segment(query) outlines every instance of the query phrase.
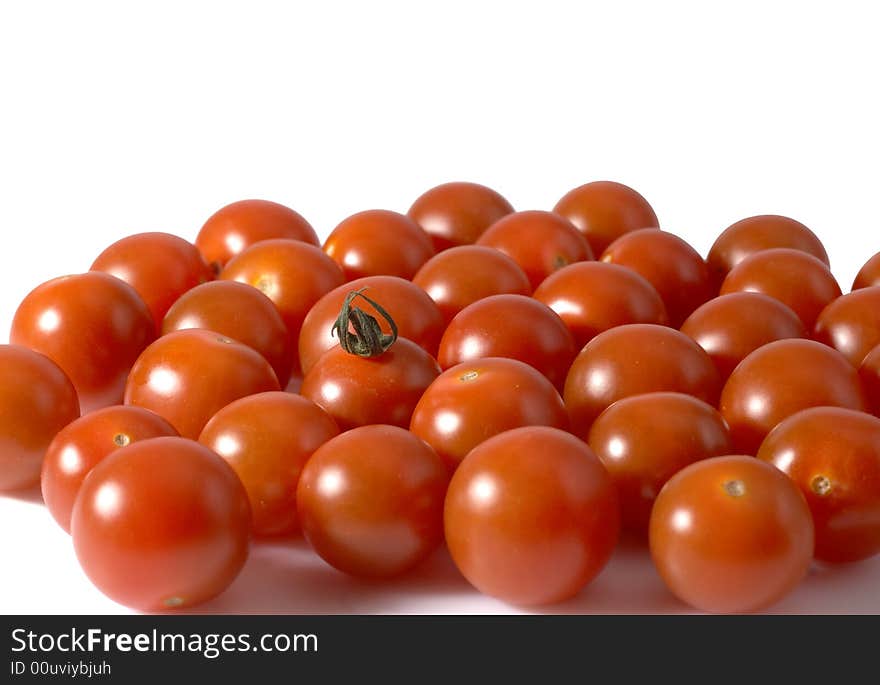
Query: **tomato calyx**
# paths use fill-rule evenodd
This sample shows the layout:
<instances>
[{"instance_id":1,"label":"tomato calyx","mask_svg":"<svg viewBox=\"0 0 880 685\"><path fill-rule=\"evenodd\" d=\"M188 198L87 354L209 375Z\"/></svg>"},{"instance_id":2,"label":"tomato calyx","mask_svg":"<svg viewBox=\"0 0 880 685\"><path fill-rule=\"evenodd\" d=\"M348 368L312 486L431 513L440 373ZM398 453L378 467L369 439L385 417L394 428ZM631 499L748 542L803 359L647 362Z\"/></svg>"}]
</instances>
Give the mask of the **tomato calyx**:
<instances>
[{"instance_id":1,"label":"tomato calyx","mask_svg":"<svg viewBox=\"0 0 880 685\"><path fill-rule=\"evenodd\" d=\"M398 335L397 325L388 312L375 301L363 294L365 288L349 292L343 303L340 313L331 330L331 334L340 339L340 347L348 353L367 358L379 356L389 349L397 339ZM390 334L384 333L377 319L352 303L358 296L371 305L387 323L391 330Z\"/></svg>"}]
</instances>

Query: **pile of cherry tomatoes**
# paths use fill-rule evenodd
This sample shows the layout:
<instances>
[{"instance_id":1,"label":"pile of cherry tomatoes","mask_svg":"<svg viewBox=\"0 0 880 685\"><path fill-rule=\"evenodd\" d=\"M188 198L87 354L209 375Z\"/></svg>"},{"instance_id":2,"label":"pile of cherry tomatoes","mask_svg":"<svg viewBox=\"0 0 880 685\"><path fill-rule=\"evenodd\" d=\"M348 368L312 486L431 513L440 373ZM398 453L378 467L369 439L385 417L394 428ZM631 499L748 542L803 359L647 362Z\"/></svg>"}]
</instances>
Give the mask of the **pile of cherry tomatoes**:
<instances>
[{"instance_id":1,"label":"pile of cherry tomatoes","mask_svg":"<svg viewBox=\"0 0 880 685\"><path fill-rule=\"evenodd\" d=\"M624 528L645 540L660 576L677 597L702 610L728 612L759 610L791 591L813 563L853 562L880 552L880 253L867 262L847 295L842 294L820 240L794 219L772 215L745 218L723 231L705 259L681 238L662 230L648 201L624 184L594 181L568 192L551 211L515 211L501 195L479 184L450 183L428 190L404 213L371 209L346 218L321 245L314 230L297 212L276 203L252 199L227 205L207 219L194 244L165 233L133 234L106 248L86 273L56 278L33 289L13 316L9 345L0 346L0 491L40 486L49 512L71 536L77 557L96 587L121 604L148 611L192 606L220 594L242 570L252 537L303 535L317 553L340 572L388 579L412 569L445 542L458 569L480 591L518 605L544 605L574 596L605 567Z\"/></svg>"}]
</instances>

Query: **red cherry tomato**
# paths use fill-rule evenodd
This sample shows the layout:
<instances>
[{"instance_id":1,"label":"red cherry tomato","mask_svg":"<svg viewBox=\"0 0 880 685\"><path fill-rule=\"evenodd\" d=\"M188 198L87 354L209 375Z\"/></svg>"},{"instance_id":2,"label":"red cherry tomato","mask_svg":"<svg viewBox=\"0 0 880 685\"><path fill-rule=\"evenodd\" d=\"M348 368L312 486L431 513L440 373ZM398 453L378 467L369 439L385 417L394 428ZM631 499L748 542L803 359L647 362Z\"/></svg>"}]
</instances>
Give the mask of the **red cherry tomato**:
<instances>
[{"instance_id":1,"label":"red cherry tomato","mask_svg":"<svg viewBox=\"0 0 880 685\"><path fill-rule=\"evenodd\" d=\"M859 368L859 376L863 386L869 409L875 415L880 416L880 344L870 352L866 356Z\"/></svg>"},{"instance_id":2,"label":"red cherry tomato","mask_svg":"<svg viewBox=\"0 0 880 685\"><path fill-rule=\"evenodd\" d=\"M470 304L492 295L505 294L531 295L531 288L527 276L515 262L504 254L492 248L474 245L467 245L448 249L436 255L423 266L413 279L413 283L423 289L438 306L447 324L453 317Z\"/></svg>"},{"instance_id":3,"label":"red cherry tomato","mask_svg":"<svg viewBox=\"0 0 880 685\"><path fill-rule=\"evenodd\" d=\"M806 331L799 317L788 306L769 296L753 292L740 292L720 296L709 301L693 312L681 327L681 331L696 341L713 360L723 381L727 380L735 367L752 352L765 344L782 339L806 337Z\"/></svg>"},{"instance_id":4,"label":"red cherry tomato","mask_svg":"<svg viewBox=\"0 0 880 685\"><path fill-rule=\"evenodd\" d=\"M455 246L475 243L486 229L502 217L514 211L510 203L494 190L475 183L463 182L452 182L440 185L430 189L417 198L408 211L408 215L420 225L431 237L436 253Z\"/></svg>"},{"instance_id":5,"label":"red cherry tomato","mask_svg":"<svg viewBox=\"0 0 880 685\"><path fill-rule=\"evenodd\" d=\"M397 325L400 337L411 340L431 354L435 356L444 325L442 315L432 300L421 288L401 278L389 276L374 276L353 281L331 291L319 300L309 312L302 325L299 342L299 353L302 370L306 374L325 351L337 346L340 341L330 332L346 298L352 291L364 289L366 295L380 304L391 316ZM360 303L361 309L378 319L385 333L390 333L390 328L381 316L367 303Z\"/></svg>"},{"instance_id":6,"label":"red cherry tomato","mask_svg":"<svg viewBox=\"0 0 880 685\"><path fill-rule=\"evenodd\" d=\"M880 286L863 288L840 297L833 301L819 314L814 329L814 339L836 348L855 366L859 366L867 354L880 343Z\"/></svg>"},{"instance_id":7,"label":"red cherry tomato","mask_svg":"<svg viewBox=\"0 0 880 685\"><path fill-rule=\"evenodd\" d=\"M533 368L519 361L501 358L485 358L455 366L443 372L426 390L413 412L410 430L431 445L452 470L477 445L494 435L515 428L532 425L542 425L565 429L569 423L562 400L550 381Z\"/></svg>"},{"instance_id":8,"label":"red cherry tomato","mask_svg":"<svg viewBox=\"0 0 880 685\"><path fill-rule=\"evenodd\" d=\"M873 286L880 286L880 251L869 259L859 271L853 283L852 290Z\"/></svg>"},{"instance_id":9,"label":"red cherry tomato","mask_svg":"<svg viewBox=\"0 0 880 685\"><path fill-rule=\"evenodd\" d=\"M226 205L209 217L200 230L195 243L207 263L213 266L215 272L219 272L228 261L255 243L264 240L281 238L298 240L318 246L320 242L313 228L301 215L286 206L266 200L253 199L239 201Z\"/></svg>"},{"instance_id":10,"label":"red cherry tomato","mask_svg":"<svg viewBox=\"0 0 880 685\"><path fill-rule=\"evenodd\" d=\"M247 345L261 354L271 365L280 384L286 384L289 378L294 354L286 328L280 314L270 299L255 288L235 281L213 281L196 287L185 294L170 308L163 323L162 331L164 335L174 331L197 328L209 330Z\"/></svg>"},{"instance_id":11,"label":"red cherry tomato","mask_svg":"<svg viewBox=\"0 0 880 685\"><path fill-rule=\"evenodd\" d=\"M155 437L178 436L177 432L165 419L150 411L137 407L117 405L96 410L70 423L57 434L48 447L42 467L41 484L43 498L49 512L60 526L69 534L72 509L83 480L96 465L112 453L134 442Z\"/></svg>"},{"instance_id":12,"label":"red cherry tomato","mask_svg":"<svg viewBox=\"0 0 880 685\"><path fill-rule=\"evenodd\" d=\"M713 405L717 402L720 389L720 379L711 359L693 340L676 330L662 326L647 324L631 324L611 329L597 336L581 350L572 365L566 380L563 396L571 421L572 432L586 440L593 421L611 404L628 396L661 391L679 392L692 395Z\"/></svg>"},{"instance_id":13,"label":"red cherry tomato","mask_svg":"<svg viewBox=\"0 0 880 685\"><path fill-rule=\"evenodd\" d=\"M28 488L39 483L41 464L49 443L61 429L79 416L79 402L73 385L61 369L46 356L17 345L0 345L0 492Z\"/></svg>"},{"instance_id":14,"label":"red cherry tomato","mask_svg":"<svg viewBox=\"0 0 880 685\"><path fill-rule=\"evenodd\" d=\"M645 198L630 187L619 183L608 181L597 181L580 186L572 190L560 199L553 211L571 221L586 237L595 255L600 255L615 240L627 232L647 228L657 228L659 224L656 214Z\"/></svg>"},{"instance_id":15,"label":"red cherry tomato","mask_svg":"<svg viewBox=\"0 0 880 685\"><path fill-rule=\"evenodd\" d=\"M760 251L776 248L788 248L801 251L817 258L827 266L829 262L827 252L819 239L811 230L801 223L788 217L776 215L761 215L747 218L734 223L722 232L711 248L706 261L716 290L731 270L746 258Z\"/></svg>"},{"instance_id":16,"label":"red cherry tomato","mask_svg":"<svg viewBox=\"0 0 880 685\"><path fill-rule=\"evenodd\" d=\"M323 245L324 252L336 262L344 272L347 280L377 275L388 275L411 279L423 264L434 255L431 239L412 218L389 210L366 210L353 215L341 222L331 233Z\"/></svg>"},{"instance_id":17,"label":"red cherry tomato","mask_svg":"<svg viewBox=\"0 0 880 685\"><path fill-rule=\"evenodd\" d=\"M815 527L815 557L824 561L835 562L849 562L868 558L880 552L880 419L858 411L831 407L818 407L799 412L783 421L765 439L758 453L758 458L771 463L792 478L805 497L811 511Z\"/></svg>"},{"instance_id":18,"label":"red cherry tomato","mask_svg":"<svg viewBox=\"0 0 880 685\"><path fill-rule=\"evenodd\" d=\"M672 326L678 328L693 311L708 300L713 294L705 261L687 242L670 233L653 229L642 229L627 233L614 241L601 256L601 261L626 267L641 275L654 286L663 301Z\"/></svg>"},{"instance_id":19,"label":"red cherry tomato","mask_svg":"<svg viewBox=\"0 0 880 685\"><path fill-rule=\"evenodd\" d=\"M10 334L10 342L28 347L48 356L66 373L76 389L83 413L120 402L129 369L142 351L155 337L155 326L149 310L133 288L115 277L98 271L53 279L39 286L28 294L15 313Z\"/></svg>"},{"instance_id":20,"label":"red cherry tomato","mask_svg":"<svg viewBox=\"0 0 880 685\"><path fill-rule=\"evenodd\" d=\"M760 348L744 359L732 373L723 389L719 407L730 428L735 449L741 453L754 455L766 435L784 419L801 410L815 406L835 406L859 410L864 409L864 400L856 371L839 352L815 341L795 339L775 341Z\"/></svg>"},{"instance_id":21,"label":"red cherry tomato","mask_svg":"<svg viewBox=\"0 0 880 685\"><path fill-rule=\"evenodd\" d=\"M304 465L316 449L340 433L337 425L327 413L308 399L285 392L267 392L248 396L232 402L212 417L200 435L199 441L221 456L235 471L241 480L249 497L253 519L253 532L258 535L280 535L295 532L299 528L296 512L296 488Z\"/></svg>"},{"instance_id":22,"label":"red cherry tomato","mask_svg":"<svg viewBox=\"0 0 880 685\"><path fill-rule=\"evenodd\" d=\"M428 557L442 542L443 505L448 479L444 464L429 446L407 431L394 426L372 425L354 429L332 439L319 448L305 465L296 491L297 509L305 537L322 558L340 571L357 576L390 577L406 572Z\"/></svg>"},{"instance_id":23,"label":"red cherry tomato","mask_svg":"<svg viewBox=\"0 0 880 685\"><path fill-rule=\"evenodd\" d=\"M560 390L576 353L575 345L571 334L559 316L543 303L521 295L495 295L475 302L460 312L447 327L440 344L438 358L441 368L447 369L460 363L487 357L507 357L527 363L543 374Z\"/></svg>"},{"instance_id":24,"label":"red cherry tomato","mask_svg":"<svg viewBox=\"0 0 880 685\"><path fill-rule=\"evenodd\" d=\"M167 311L178 298L192 288L213 278L214 274L194 245L183 239L170 234L158 232L149 232L132 235L115 242L103 251L92 264L89 270L104 272L123 280L135 289L151 311L157 331L161 328L162 321Z\"/></svg>"},{"instance_id":25,"label":"red cherry tomato","mask_svg":"<svg viewBox=\"0 0 880 685\"><path fill-rule=\"evenodd\" d=\"M661 488L676 473L686 466L702 459L729 454L732 446L726 422L714 408L692 396L679 393L659 392L633 396L619 400L606 409L594 423L589 433L588 443L608 471L620 497L623 526L646 536L652 506Z\"/></svg>"},{"instance_id":26,"label":"red cherry tomato","mask_svg":"<svg viewBox=\"0 0 880 685\"><path fill-rule=\"evenodd\" d=\"M673 476L660 493L652 511L649 536L652 557L659 573L671 591L681 600L703 611L725 613L754 611L771 605L792 590L806 575L813 553L813 525L807 504L794 482L768 464L747 456L722 456L694 463Z\"/></svg>"},{"instance_id":27,"label":"red cherry tomato","mask_svg":"<svg viewBox=\"0 0 880 685\"><path fill-rule=\"evenodd\" d=\"M369 424L386 424L407 427L415 407L424 392L440 373L440 368L434 358L414 343L404 338L398 338L391 348L377 357L365 358L347 352L338 346L324 353L304 377L300 393L325 409L337 422L342 430Z\"/></svg>"},{"instance_id":28,"label":"red cherry tomato","mask_svg":"<svg viewBox=\"0 0 880 685\"><path fill-rule=\"evenodd\" d=\"M820 312L842 294L840 288L827 266L818 259L799 250L779 248L761 251L743 260L729 272L721 287L721 294L746 291L757 292L771 296L789 306L801 319L807 330L811 330Z\"/></svg>"},{"instance_id":29,"label":"red cherry tomato","mask_svg":"<svg viewBox=\"0 0 880 685\"><path fill-rule=\"evenodd\" d=\"M497 249L512 258L525 272L533 288L537 288L544 279L552 273L572 263L595 259L588 241L569 220L555 213L535 210L512 213L502 218L489 227L476 243Z\"/></svg>"},{"instance_id":30,"label":"red cherry tomato","mask_svg":"<svg viewBox=\"0 0 880 685\"><path fill-rule=\"evenodd\" d=\"M577 347L581 348L600 333L620 325L635 323L667 324L668 320L664 304L654 287L638 274L631 270L617 265L600 262L583 262L568 266L549 276L534 293L534 298L550 307L561 317L573 335Z\"/></svg>"},{"instance_id":31,"label":"red cherry tomato","mask_svg":"<svg viewBox=\"0 0 880 685\"><path fill-rule=\"evenodd\" d=\"M232 469L212 451L197 443L177 437L161 437L137 442L119 450L97 464L83 482L73 510L71 529L75 551L84 571L103 594L126 606L147 612L194 606L218 595L235 579L247 558L251 517L246 492Z\"/></svg>"},{"instance_id":32,"label":"red cherry tomato","mask_svg":"<svg viewBox=\"0 0 880 685\"><path fill-rule=\"evenodd\" d=\"M465 458L452 478L446 498L444 519L447 544L458 569L481 592L515 604L544 605L570 598L578 593L604 568L617 542L619 526L618 500L608 474L587 445L564 431L543 427L526 427L504 432L480 444Z\"/></svg>"},{"instance_id":33,"label":"red cherry tomato","mask_svg":"<svg viewBox=\"0 0 880 685\"><path fill-rule=\"evenodd\" d=\"M276 376L267 361L253 349L215 332L197 329L189 329L171 333L162 337L146 349L133 366L125 389L125 403L149 409L163 417L183 436L194 440L198 437L208 420L223 407L235 400L251 394L280 389Z\"/></svg>"}]
</instances>

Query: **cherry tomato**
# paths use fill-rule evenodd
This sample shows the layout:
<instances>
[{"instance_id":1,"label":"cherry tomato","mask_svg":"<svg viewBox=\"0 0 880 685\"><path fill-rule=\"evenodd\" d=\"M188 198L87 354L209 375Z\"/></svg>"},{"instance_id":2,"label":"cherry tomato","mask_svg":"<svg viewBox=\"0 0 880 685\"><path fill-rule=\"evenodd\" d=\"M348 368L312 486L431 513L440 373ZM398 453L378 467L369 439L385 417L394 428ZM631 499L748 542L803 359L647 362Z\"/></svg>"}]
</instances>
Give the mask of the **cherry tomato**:
<instances>
[{"instance_id":1,"label":"cherry tomato","mask_svg":"<svg viewBox=\"0 0 880 685\"><path fill-rule=\"evenodd\" d=\"M764 250L776 248L788 248L798 250L816 257L827 266L829 262L827 252L819 239L811 230L801 223L788 217L776 215L759 215L740 220L723 231L712 246L706 259L713 283L717 289L731 270L747 257Z\"/></svg>"},{"instance_id":2,"label":"cherry tomato","mask_svg":"<svg viewBox=\"0 0 880 685\"><path fill-rule=\"evenodd\" d=\"M413 412L410 430L431 445L453 471L473 447L494 435L515 428L532 425L542 425L565 429L569 423L562 400L550 381L533 368L517 360L501 358L485 358L457 365L443 372L426 390Z\"/></svg>"},{"instance_id":3,"label":"cherry tomato","mask_svg":"<svg viewBox=\"0 0 880 685\"><path fill-rule=\"evenodd\" d=\"M120 403L128 372L137 357L155 337L155 326L149 310L133 288L115 277L98 271L53 279L39 286L28 294L15 313L10 334L10 342L23 345L48 356L66 373L76 389L83 413L102 407Z\"/></svg>"},{"instance_id":4,"label":"cherry tomato","mask_svg":"<svg viewBox=\"0 0 880 685\"><path fill-rule=\"evenodd\" d=\"M745 259L730 271L721 287L721 294L748 291L762 293L775 298L788 306L799 316L807 330L811 330L820 312L842 294L840 288L827 266L813 256L797 250L780 248L759 252Z\"/></svg>"},{"instance_id":5,"label":"cherry tomato","mask_svg":"<svg viewBox=\"0 0 880 685\"><path fill-rule=\"evenodd\" d=\"M454 562L466 579L482 592L514 604L543 605L573 597L598 574L610 558L618 538L619 518L617 498L611 479L589 447L570 434L554 428L524 427L498 434L479 445L464 459L450 482L444 513L446 540Z\"/></svg>"},{"instance_id":6,"label":"cherry tomato","mask_svg":"<svg viewBox=\"0 0 880 685\"><path fill-rule=\"evenodd\" d=\"M569 220L551 212L533 210L513 213L502 218L489 227L476 244L495 248L512 258L526 274L533 288L537 288L544 279L552 273L572 263L595 259L588 241Z\"/></svg>"},{"instance_id":7,"label":"cherry tomato","mask_svg":"<svg viewBox=\"0 0 880 685\"><path fill-rule=\"evenodd\" d=\"M80 415L78 399L73 385L63 371L48 357L18 345L0 345L0 492L28 488L39 483L41 465L49 443L61 429Z\"/></svg>"},{"instance_id":8,"label":"cherry tomato","mask_svg":"<svg viewBox=\"0 0 880 685\"><path fill-rule=\"evenodd\" d=\"M379 303L391 316L397 325L400 337L409 339L427 351L432 356L436 354L444 323L441 313L429 296L419 287L401 278L389 276L374 276L353 281L331 291L319 300L309 312L302 325L299 342L299 354L302 371L306 374L325 351L337 346L339 341L331 332L345 299L351 291L365 289L365 294ZM361 304L363 309L380 320L384 332L389 333L391 328L369 304Z\"/></svg>"},{"instance_id":9,"label":"cherry tomato","mask_svg":"<svg viewBox=\"0 0 880 685\"><path fill-rule=\"evenodd\" d=\"M620 265L631 269L642 276L653 285L663 301L672 326L678 328L689 315L713 295L709 280L708 270L705 261L687 242L670 233L653 229L642 229L627 233L614 241L602 254L601 261Z\"/></svg>"},{"instance_id":10,"label":"cherry tomato","mask_svg":"<svg viewBox=\"0 0 880 685\"><path fill-rule=\"evenodd\" d=\"M193 606L219 595L235 578L247 558L251 517L246 492L232 469L212 451L198 443L177 437L158 437L129 444L98 463L84 480L74 506L71 527L75 552L83 569L99 590L118 603L146 612Z\"/></svg>"},{"instance_id":11,"label":"cherry tomato","mask_svg":"<svg viewBox=\"0 0 880 685\"><path fill-rule=\"evenodd\" d=\"M588 443L608 471L620 497L623 526L647 536L651 509L659 491L672 476L686 466L702 459L729 454L732 446L727 425L721 416L713 407L694 397L680 393L656 392L621 399L606 409L593 424L588 437Z\"/></svg>"},{"instance_id":12,"label":"cherry tomato","mask_svg":"<svg viewBox=\"0 0 880 685\"><path fill-rule=\"evenodd\" d=\"M92 264L89 270L104 272L123 280L135 289L149 308L154 320L157 331L161 329L162 320L172 304L188 290L200 284L213 279L214 274L194 245L183 239L167 233L148 232L128 236L112 244L101 253Z\"/></svg>"},{"instance_id":13,"label":"cherry tomato","mask_svg":"<svg viewBox=\"0 0 880 685\"><path fill-rule=\"evenodd\" d=\"M213 281L196 287L184 294L169 310L163 323L162 331L164 335L174 331L197 328L209 330L247 345L261 354L272 367L280 384L286 384L292 367L294 352L285 326L280 314L270 299L255 288L235 281Z\"/></svg>"},{"instance_id":14,"label":"cherry tomato","mask_svg":"<svg viewBox=\"0 0 880 685\"><path fill-rule=\"evenodd\" d=\"M864 400L856 371L839 352L815 341L796 339L788 339L769 343L747 356L734 370L723 389L719 407L730 428L735 449L741 453L754 455L766 435L784 419L801 410L815 406L835 406L859 410L864 409Z\"/></svg>"},{"instance_id":15,"label":"cherry tomato","mask_svg":"<svg viewBox=\"0 0 880 685\"><path fill-rule=\"evenodd\" d=\"M768 464L747 456L723 456L697 462L685 468L670 479L657 498L651 515L649 536L652 557L659 573L671 591L681 600L701 610L719 613L748 612L769 606L791 591L802 580L809 568L813 552L813 525L807 504L794 482Z\"/></svg>"},{"instance_id":16,"label":"cherry tomato","mask_svg":"<svg viewBox=\"0 0 880 685\"><path fill-rule=\"evenodd\" d=\"M442 515L448 477L443 463L430 447L406 430L394 426L373 425L356 428L330 440L318 449L305 465L296 491L297 509L305 537L322 558L340 571L357 576L390 577L406 572L427 558L442 542Z\"/></svg>"},{"instance_id":17,"label":"cherry tomato","mask_svg":"<svg viewBox=\"0 0 880 685\"><path fill-rule=\"evenodd\" d=\"M223 407L235 400L251 394L281 389L270 365L261 355L251 348L212 331L197 329L187 329L165 335L148 347L133 365L125 390L125 403L149 409L163 417L183 436L195 440L209 419Z\"/></svg>"},{"instance_id":18,"label":"cherry tomato","mask_svg":"<svg viewBox=\"0 0 880 685\"><path fill-rule=\"evenodd\" d=\"M420 225L431 237L436 253L455 246L475 243L486 229L502 217L513 212L513 208L507 200L495 191L479 184L466 182L453 182L440 185L430 189L417 198L408 211L408 215Z\"/></svg>"},{"instance_id":19,"label":"cherry tomato","mask_svg":"<svg viewBox=\"0 0 880 685\"><path fill-rule=\"evenodd\" d=\"M377 275L388 275L411 279L423 264L435 254L431 239L414 220L407 216L389 210L367 210L355 214L342 221L331 233L324 244L323 251L341 267L347 280Z\"/></svg>"},{"instance_id":20,"label":"cherry tomato","mask_svg":"<svg viewBox=\"0 0 880 685\"><path fill-rule=\"evenodd\" d=\"M805 497L811 511L815 528L815 557L830 562L849 562L868 558L880 552L880 419L858 411L832 407L819 407L798 412L780 423L763 442L758 453L758 458L771 463L792 478Z\"/></svg>"},{"instance_id":21,"label":"cherry tomato","mask_svg":"<svg viewBox=\"0 0 880 685\"><path fill-rule=\"evenodd\" d=\"M630 187L619 183L608 181L596 181L575 188L560 199L553 211L571 221L586 237L595 255L600 255L615 240L627 232L647 228L657 228L659 224L656 214L645 198Z\"/></svg>"},{"instance_id":22,"label":"cherry tomato","mask_svg":"<svg viewBox=\"0 0 880 685\"><path fill-rule=\"evenodd\" d=\"M414 343L404 338L398 338L391 348L377 357L365 358L347 352L338 346L324 353L304 377L300 393L325 409L337 422L342 430L369 424L386 424L407 427L415 407L423 393L440 373L440 368L434 358Z\"/></svg>"},{"instance_id":23,"label":"cherry tomato","mask_svg":"<svg viewBox=\"0 0 880 685\"><path fill-rule=\"evenodd\" d=\"M855 366L859 366L867 354L880 343L880 286L863 288L840 297L830 303L820 314L816 321L813 333L815 339L833 347L839 351Z\"/></svg>"},{"instance_id":24,"label":"cherry tomato","mask_svg":"<svg viewBox=\"0 0 880 685\"><path fill-rule=\"evenodd\" d=\"M264 240L280 238L298 240L318 246L320 242L313 228L301 215L286 206L266 200L250 199L235 202L225 206L210 216L200 230L195 243L206 261L218 272L231 259L255 243Z\"/></svg>"},{"instance_id":25,"label":"cherry tomato","mask_svg":"<svg viewBox=\"0 0 880 685\"><path fill-rule=\"evenodd\" d=\"M869 408L873 414L880 416L880 344L867 354L859 369L859 376L862 383Z\"/></svg>"},{"instance_id":26,"label":"cherry tomato","mask_svg":"<svg viewBox=\"0 0 880 685\"><path fill-rule=\"evenodd\" d=\"M225 459L242 481L249 498L253 517L253 532L258 535L278 535L294 533L299 527L296 512L296 488L304 465L316 449L340 433L336 423L325 411L306 398L284 392L264 392L239 399L223 408L207 423L198 440Z\"/></svg>"},{"instance_id":27,"label":"cherry tomato","mask_svg":"<svg viewBox=\"0 0 880 685\"><path fill-rule=\"evenodd\" d=\"M543 303L522 295L495 295L475 302L460 312L448 326L441 340L438 357L441 368L447 369L460 363L487 357L507 357L527 363L543 374L560 390L577 351L571 334L559 316Z\"/></svg>"},{"instance_id":28,"label":"cherry tomato","mask_svg":"<svg viewBox=\"0 0 880 685\"><path fill-rule=\"evenodd\" d=\"M799 317L785 304L769 296L753 292L740 292L720 296L709 301L693 312L681 327L681 331L696 341L710 355L724 382L729 377L735 367L752 352L767 343L782 339L806 337L806 331Z\"/></svg>"},{"instance_id":29,"label":"cherry tomato","mask_svg":"<svg viewBox=\"0 0 880 685\"><path fill-rule=\"evenodd\" d=\"M83 480L96 465L110 454L134 442L155 437L178 436L177 432L165 419L150 411L137 407L117 405L103 408L82 416L63 428L54 438L48 447L42 467L41 484L43 498L49 512L60 526L69 534L72 509Z\"/></svg>"},{"instance_id":30,"label":"cherry tomato","mask_svg":"<svg viewBox=\"0 0 880 685\"><path fill-rule=\"evenodd\" d=\"M852 290L873 286L880 286L880 251L869 259L859 271L853 283Z\"/></svg>"},{"instance_id":31,"label":"cherry tomato","mask_svg":"<svg viewBox=\"0 0 880 685\"><path fill-rule=\"evenodd\" d=\"M413 283L423 289L438 306L446 323L467 306L488 296L502 294L531 295L531 288L527 276L515 262L504 254L492 248L474 245L466 245L445 250L428 261L413 278Z\"/></svg>"},{"instance_id":32,"label":"cherry tomato","mask_svg":"<svg viewBox=\"0 0 880 685\"><path fill-rule=\"evenodd\" d=\"M597 336L583 348L574 361L567 377L563 395L574 433L586 440L593 422L611 404L628 396L661 391L679 392L692 395L713 405L717 402L720 389L720 379L711 359L693 340L676 330L652 324L631 324L611 329Z\"/></svg>"},{"instance_id":33,"label":"cherry tomato","mask_svg":"<svg viewBox=\"0 0 880 685\"><path fill-rule=\"evenodd\" d=\"M654 287L640 275L629 269L617 265L600 262L582 262L565 267L547 278L534 293L534 298L550 307L561 317L573 335L577 347L581 348L600 333L620 325L635 323L667 324L668 320L664 304Z\"/></svg>"}]
</instances>

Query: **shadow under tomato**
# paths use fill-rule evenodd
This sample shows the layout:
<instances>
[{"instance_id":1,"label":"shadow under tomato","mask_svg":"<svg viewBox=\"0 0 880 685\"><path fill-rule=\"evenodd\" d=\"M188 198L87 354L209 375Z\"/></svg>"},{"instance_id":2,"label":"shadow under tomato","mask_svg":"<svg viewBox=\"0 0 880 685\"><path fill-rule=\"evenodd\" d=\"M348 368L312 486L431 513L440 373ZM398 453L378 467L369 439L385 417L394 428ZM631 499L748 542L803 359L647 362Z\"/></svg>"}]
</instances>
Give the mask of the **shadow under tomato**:
<instances>
[{"instance_id":1,"label":"shadow under tomato","mask_svg":"<svg viewBox=\"0 0 880 685\"><path fill-rule=\"evenodd\" d=\"M6 492L2 493L2 497L19 501L40 505L44 505L44 502L39 484L22 490Z\"/></svg>"}]
</instances>

